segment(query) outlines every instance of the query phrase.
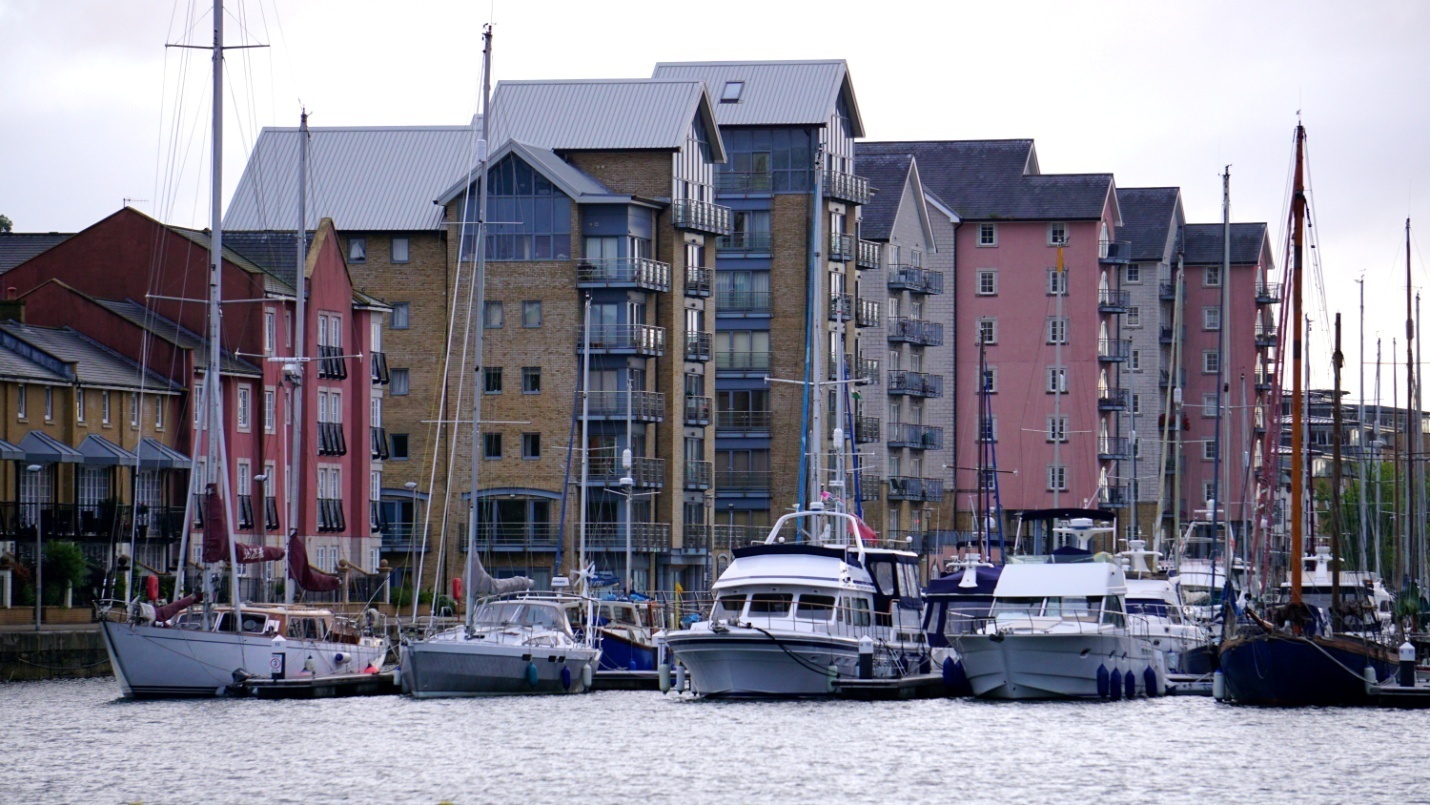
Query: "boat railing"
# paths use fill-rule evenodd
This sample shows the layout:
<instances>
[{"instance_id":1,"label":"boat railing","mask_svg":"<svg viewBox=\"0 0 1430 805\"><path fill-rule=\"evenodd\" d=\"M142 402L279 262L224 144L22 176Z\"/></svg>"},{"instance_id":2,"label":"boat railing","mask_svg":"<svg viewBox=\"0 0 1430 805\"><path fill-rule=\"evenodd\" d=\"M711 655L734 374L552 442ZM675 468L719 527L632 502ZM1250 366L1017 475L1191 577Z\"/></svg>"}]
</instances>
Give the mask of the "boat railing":
<instances>
[{"instance_id":1,"label":"boat railing","mask_svg":"<svg viewBox=\"0 0 1430 805\"><path fill-rule=\"evenodd\" d=\"M971 635L1004 635L1013 634L1034 635L1114 633L1124 629L1130 637L1150 640L1151 626L1147 618L1140 615L1130 615L1125 612L1101 612L1089 611L1081 613L1039 614L1006 611L985 616L959 616L960 629L956 634ZM951 620L955 613L949 612L948 616Z\"/></svg>"},{"instance_id":2,"label":"boat railing","mask_svg":"<svg viewBox=\"0 0 1430 805\"><path fill-rule=\"evenodd\" d=\"M769 632L817 635L852 639L857 640L867 635L877 642L891 642L894 637L894 629L888 624L889 618L872 619L862 623L853 617L847 618L843 615L868 615L868 611L852 611L848 613L834 608L827 608L828 614L821 618L794 616L787 614L755 615L748 614L726 622L732 625Z\"/></svg>"}]
</instances>

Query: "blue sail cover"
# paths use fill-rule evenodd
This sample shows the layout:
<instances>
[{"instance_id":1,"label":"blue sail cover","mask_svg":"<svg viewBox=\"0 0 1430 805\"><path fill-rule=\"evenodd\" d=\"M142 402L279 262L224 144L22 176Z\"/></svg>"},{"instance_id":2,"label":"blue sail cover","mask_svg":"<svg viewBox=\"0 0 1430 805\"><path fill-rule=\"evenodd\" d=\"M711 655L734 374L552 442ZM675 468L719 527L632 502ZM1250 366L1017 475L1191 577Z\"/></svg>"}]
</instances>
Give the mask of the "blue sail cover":
<instances>
[{"instance_id":1,"label":"blue sail cover","mask_svg":"<svg viewBox=\"0 0 1430 805\"><path fill-rule=\"evenodd\" d=\"M973 569L976 575L976 587L964 587L960 586L968 569L961 569L951 574L935 579L930 579L925 593L926 597L949 596L992 595L1002 570L1002 566L978 566Z\"/></svg>"}]
</instances>

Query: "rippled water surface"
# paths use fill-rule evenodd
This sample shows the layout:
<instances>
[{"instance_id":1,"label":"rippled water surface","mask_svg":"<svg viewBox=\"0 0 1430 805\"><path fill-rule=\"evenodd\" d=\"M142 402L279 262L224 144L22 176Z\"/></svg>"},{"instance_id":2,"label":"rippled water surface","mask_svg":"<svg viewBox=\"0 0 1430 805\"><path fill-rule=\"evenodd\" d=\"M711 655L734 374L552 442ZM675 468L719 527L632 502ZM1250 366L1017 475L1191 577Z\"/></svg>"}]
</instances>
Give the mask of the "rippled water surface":
<instances>
[{"instance_id":1,"label":"rippled water surface","mask_svg":"<svg viewBox=\"0 0 1430 805\"><path fill-rule=\"evenodd\" d=\"M1410 802L1430 799L1423 761L1429 716L1423 713L1370 709L1253 709L1215 703L1208 698L1172 698L1110 703L988 703L966 700L902 702L709 702L645 692L603 692L581 696L420 701L397 697L294 702L235 701L124 702L113 679L0 685L0 757L5 761L0 796L4 802L674 802L1078 802Z\"/></svg>"}]
</instances>

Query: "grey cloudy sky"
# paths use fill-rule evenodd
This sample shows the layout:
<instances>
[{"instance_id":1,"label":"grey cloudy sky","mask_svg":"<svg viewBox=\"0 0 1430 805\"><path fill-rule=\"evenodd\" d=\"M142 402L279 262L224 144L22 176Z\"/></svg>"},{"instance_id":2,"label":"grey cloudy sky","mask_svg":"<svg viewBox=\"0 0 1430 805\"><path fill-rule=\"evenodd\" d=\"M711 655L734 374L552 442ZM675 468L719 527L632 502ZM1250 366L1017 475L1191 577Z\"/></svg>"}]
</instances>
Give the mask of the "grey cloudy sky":
<instances>
[{"instance_id":1,"label":"grey cloudy sky","mask_svg":"<svg viewBox=\"0 0 1430 805\"><path fill-rule=\"evenodd\" d=\"M662 60L843 58L849 62L869 139L1035 138L1044 172L1113 172L1119 186L1181 186L1191 222L1220 221L1220 168L1231 163L1233 219L1267 221L1281 239L1297 110L1308 127L1321 257L1331 311L1343 311L1354 351L1356 278L1367 275L1367 338L1403 334L1403 227L1406 216L1429 224L1430 4L1414 2L822 2L678 3L667 0L426 2L339 0L230 0L227 43L270 44L270 48L229 53L225 197L231 192L260 127L296 125L300 98L317 126L455 124L469 120L478 103L481 23L496 22L494 79L640 77ZM202 226L206 220L208 55L165 48L164 43L209 41L211 2L101 2L97 0L0 0L0 209L23 231L76 231L115 211L128 196L139 209L169 222ZM1416 285L1430 285L1416 247Z\"/></svg>"}]
</instances>

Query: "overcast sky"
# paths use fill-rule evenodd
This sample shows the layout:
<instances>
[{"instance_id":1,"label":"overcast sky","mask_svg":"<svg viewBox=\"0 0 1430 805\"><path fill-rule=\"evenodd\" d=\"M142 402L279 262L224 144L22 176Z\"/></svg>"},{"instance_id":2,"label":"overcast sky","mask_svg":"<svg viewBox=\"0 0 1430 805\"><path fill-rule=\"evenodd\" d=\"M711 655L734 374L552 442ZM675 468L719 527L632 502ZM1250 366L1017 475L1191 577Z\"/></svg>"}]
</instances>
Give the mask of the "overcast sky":
<instances>
[{"instance_id":1,"label":"overcast sky","mask_svg":"<svg viewBox=\"0 0 1430 805\"><path fill-rule=\"evenodd\" d=\"M229 52L224 197L232 192L257 132L264 126L296 126L301 100L315 126L461 124L478 108L481 24L495 21L494 79L646 77L657 61L842 58L848 61L869 139L1035 138L1043 172L1113 172L1119 186L1180 186L1191 222L1220 221L1220 170L1231 163L1233 219L1270 222L1279 254L1297 110L1308 127L1319 249L1331 314L1344 313L1350 388L1354 388L1357 278L1367 276L1367 360L1373 360L1373 337L1403 335L1404 220L1409 217L1429 228L1430 4L1415 2L1078 2L724 2L513 0L489 2L360 2L356 0L229 0L226 42L271 47ZM165 49L165 43L208 44L211 2L0 0L0 209L20 231L76 231L119 209L123 200L169 223L206 226L208 57L203 51ZM1417 245L1413 250L1416 288L1430 285ZM1319 292L1307 310L1322 328Z\"/></svg>"}]
</instances>

